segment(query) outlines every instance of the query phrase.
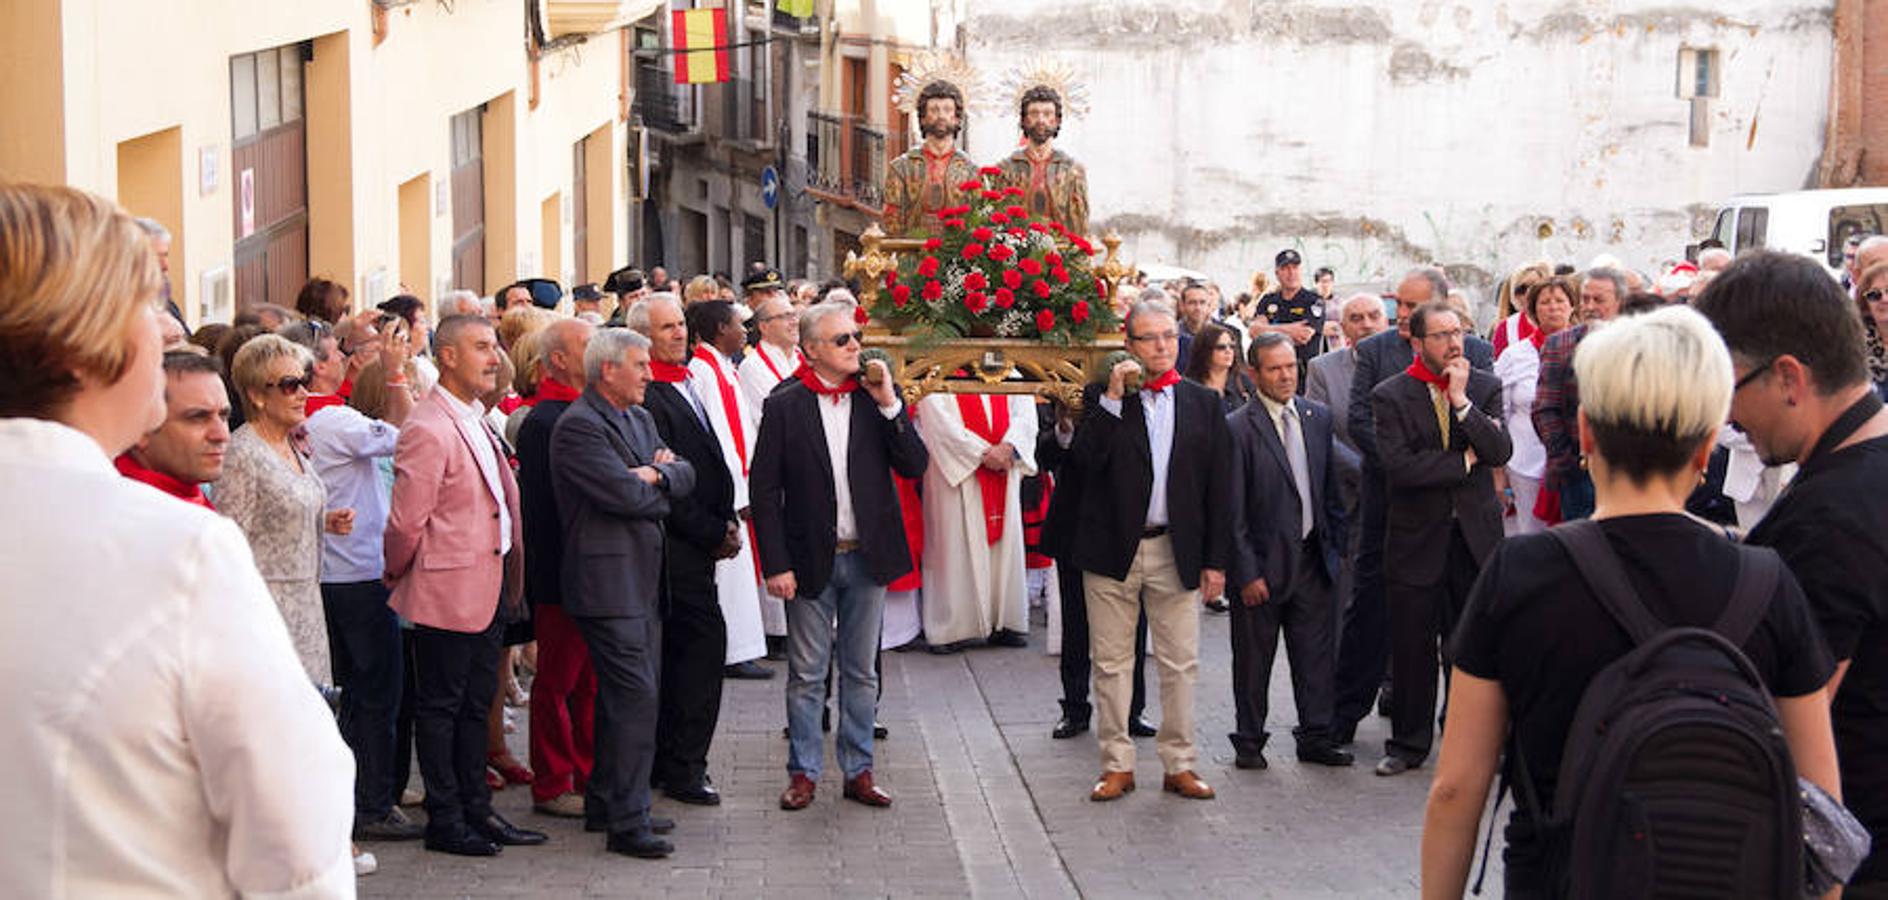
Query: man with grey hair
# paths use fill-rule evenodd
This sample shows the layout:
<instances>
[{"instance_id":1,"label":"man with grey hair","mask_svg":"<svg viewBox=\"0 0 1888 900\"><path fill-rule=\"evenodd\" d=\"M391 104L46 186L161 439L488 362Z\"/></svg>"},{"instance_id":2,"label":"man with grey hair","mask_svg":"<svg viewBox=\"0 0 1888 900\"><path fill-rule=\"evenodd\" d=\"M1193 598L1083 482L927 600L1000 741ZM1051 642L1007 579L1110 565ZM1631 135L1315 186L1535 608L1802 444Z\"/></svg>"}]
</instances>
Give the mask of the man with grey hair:
<instances>
[{"instance_id":1,"label":"man with grey hair","mask_svg":"<svg viewBox=\"0 0 1888 900\"><path fill-rule=\"evenodd\" d=\"M1338 473L1338 495L1346 523L1356 523L1361 485L1361 457L1349 429L1349 403L1357 365L1356 347L1367 339L1387 330L1388 325L1381 299L1374 293L1353 294L1338 308L1338 322L1345 345L1312 358L1307 365L1308 384L1304 396L1329 407L1334 429L1333 463ZM1354 526L1347 529L1348 543L1335 586L1335 609L1342 610L1343 599L1352 596L1360 529Z\"/></svg>"},{"instance_id":2,"label":"man with grey hair","mask_svg":"<svg viewBox=\"0 0 1888 900\"><path fill-rule=\"evenodd\" d=\"M1701 273L1719 273L1730 266L1734 258L1729 250L1720 246L1715 246L1702 249L1698 255L1697 263Z\"/></svg>"},{"instance_id":3,"label":"man with grey hair","mask_svg":"<svg viewBox=\"0 0 1888 900\"><path fill-rule=\"evenodd\" d=\"M663 524L675 501L694 490L695 470L663 446L651 416L641 407L650 378L648 339L632 331L606 329L593 335L584 353L585 388L553 427L549 450L551 477L563 528L563 547L583 547L585 552L564 554L560 568L561 603L586 642L597 677L595 766L587 788L584 812L587 828L608 831L607 850L641 858L661 858L674 850L671 844L657 835L673 829L673 821L651 817L650 774L654 761L663 624L660 597L665 551Z\"/></svg>"},{"instance_id":4,"label":"man with grey hair","mask_svg":"<svg viewBox=\"0 0 1888 900\"><path fill-rule=\"evenodd\" d=\"M517 430L516 451L524 544L531 564L525 570L526 597L532 608L533 635L538 647L537 672L531 688L529 740L534 810L549 815L575 818L584 815L583 796L574 789L593 771L596 676L580 632L562 606L563 525L556 499L549 446L556 423L586 387L583 359L596 328L580 318L565 318L552 323L543 331L539 354L541 376L535 394L526 402L531 408Z\"/></svg>"},{"instance_id":5,"label":"man with grey hair","mask_svg":"<svg viewBox=\"0 0 1888 900\"><path fill-rule=\"evenodd\" d=\"M1181 330L1170 306L1142 301L1127 316L1127 346L1134 359L1121 361L1108 374L1107 387L1087 410L1070 447L1070 462L1085 485L1073 521L1073 560L1083 573L1094 676L1102 773L1089 793L1091 801L1115 801L1134 788L1135 751L1128 729L1136 624L1143 609L1154 637L1154 657L1159 667L1162 717L1157 739L1164 774L1163 789L1191 799L1211 800L1216 792L1198 776L1193 714L1200 612L1204 599L1223 596L1231 533L1231 443L1221 398L1199 384L1181 379L1175 368ZM1144 375L1137 389L1126 387L1130 375Z\"/></svg>"},{"instance_id":6,"label":"man with grey hair","mask_svg":"<svg viewBox=\"0 0 1888 900\"><path fill-rule=\"evenodd\" d=\"M1601 267L1588 270L1582 279L1579 305L1582 322L1548 337L1540 351L1540 366L1532 419L1547 456L1540 492L1545 499L1537 502L1535 516L1548 524L1590 517L1594 504L1592 480L1579 466L1577 413L1579 407L1577 382L1572 363L1577 345L1591 329L1618 316L1621 302L1628 292L1626 274L1614 268Z\"/></svg>"},{"instance_id":7,"label":"man with grey hair","mask_svg":"<svg viewBox=\"0 0 1888 900\"><path fill-rule=\"evenodd\" d=\"M763 410L766 398L783 381L793 376L803 363L799 347L799 311L795 309L789 296L778 291L769 291L752 301L753 322L758 338L751 353L746 354L739 366L739 379L750 403L755 410Z\"/></svg>"},{"instance_id":8,"label":"man with grey hair","mask_svg":"<svg viewBox=\"0 0 1888 900\"><path fill-rule=\"evenodd\" d=\"M1367 714L1384 683L1390 649L1383 548L1387 529L1387 499L1384 468L1378 454L1371 394L1378 385L1407 370L1416 357L1409 339L1409 322L1413 311L1425 303L1444 300L1450 292L1449 280L1439 268L1424 266L1410 270L1396 287L1397 328L1362 340L1354 348L1354 371L1347 411L1348 433L1362 457L1362 481L1359 504L1359 548L1354 569L1354 594L1343 620L1337 677L1337 700L1333 731L1338 743L1350 743L1357 723ZM1468 335L1463 352L1472 367L1489 373L1493 369L1493 346L1475 335ZM1381 709L1389 707L1387 689Z\"/></svg>"},{"instance_id":9,"label":"man with grey hair","mask_svg":"<svg viewBox=\"0 0 1888 900\"><path fill-rule=\"evenodd\" d=\"M821 720L827 670L836 655L839 677L836 752L845 777L844 797L869 806L890 806L893 797L875 784L872 765L878 675L875 670L886 585L911 571L911 556L892 473L911 479L922 477L929 455L911 424L884 363L874 359L860 384L860 336L849 305L825 302L808 308L801 321L801 343L809 364L767 398L755 446L749 487L757 542L768 593L786 601L788 624L789 785L779 800L782 809L799 810L811 805L824 760Z\"/></svg>"},{"instance_id":10,"label":"man with grey hair","mask_svg":"<svg viewBox=\"0 0 1888 900\"><path fill-rule=\"evenodd\" d=\"M168 228L154 218L146 217L138 217L134 221L146 234L153 252L158 261L162 278L161 296L170 315L180 324L188 326L181 311L173 299L170 281L170 254L173 238Z\"/></svg>"},{"instance_id":11,"label":"man with grey hair","mask_svg":"<svg viewBox=\"0 0 1888 900\"><path fill-rule=\"evenodd\" d=\"M438 305L438 315L441 320L453 315L486 316L486 311L478 293L465 289L455 289L448 292Z\"/></svg>"}]
</instances>

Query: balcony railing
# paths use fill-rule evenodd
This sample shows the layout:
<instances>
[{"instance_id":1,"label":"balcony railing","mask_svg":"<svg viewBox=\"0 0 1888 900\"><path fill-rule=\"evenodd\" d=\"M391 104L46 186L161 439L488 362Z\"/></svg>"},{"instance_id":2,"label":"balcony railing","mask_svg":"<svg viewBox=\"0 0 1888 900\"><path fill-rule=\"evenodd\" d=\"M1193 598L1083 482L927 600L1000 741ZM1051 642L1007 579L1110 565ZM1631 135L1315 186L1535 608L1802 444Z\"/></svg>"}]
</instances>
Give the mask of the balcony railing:
<instances>
[{"instance_id":1,"label":"balcony railing","mask_svg":"<svg viewBox=\"0 0 1888 900\"><path fill-rule=\"evenodd\" d=\"M857 201L861 205L874 208L881 206L884 200L884 174L892 139L884 129L873 125L860 116L814 111L808 113L807 140L807 156L810 186L815 190L833 197Z\"/></svg>"},{"instance_id":2,"label":"balcony railing","mask_svg":"<svg viewBox=\"0 0 1888 900\"><path fill-rule=\"evenodd\" d=\"M673 70L655 63L639 62L636 69L636 89L633 108L648 128L671 133L684 133L695 129L694 113L691 94L693 87L674 84Z\"/></svg>"},{"instance_id":3,"label":"balcony railing","mask_svg":"<svg viewBox=\"0 0 1888 900\"><path fill-rule=\"evenodd\" d=\"M855 119L851 125L852 195L871 208L881 206L883 202L884 175L887 161L886 133L881 129Z\"/></svg>"}]
</instances>

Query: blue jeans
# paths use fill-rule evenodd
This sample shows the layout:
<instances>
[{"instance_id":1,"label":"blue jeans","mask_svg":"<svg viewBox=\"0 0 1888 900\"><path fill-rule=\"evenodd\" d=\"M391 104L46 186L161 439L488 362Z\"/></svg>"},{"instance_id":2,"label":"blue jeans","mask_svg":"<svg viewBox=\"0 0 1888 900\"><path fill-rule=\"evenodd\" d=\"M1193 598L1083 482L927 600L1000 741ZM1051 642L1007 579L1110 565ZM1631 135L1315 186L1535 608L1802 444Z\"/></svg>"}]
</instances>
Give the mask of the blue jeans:
<instances>
[{"instance_id":1,"label":"blue jeans","mask_svg":"<svg viewBox=\"0 0 1888 900\"><path fill-rule=\"evenodd\" d=\"M836 734L836 753L840 768L848 780L871 768L878 684L875 662L879 644L885 586L875 584L865 570L862 555L852 551L836 556L831 581L817 597L800 596L786 602L789 676L785 692L790 739L788 772L819 781L823 760L822 717L828 668L837 661L839 718Z\"/></svg>"}]
</instances>

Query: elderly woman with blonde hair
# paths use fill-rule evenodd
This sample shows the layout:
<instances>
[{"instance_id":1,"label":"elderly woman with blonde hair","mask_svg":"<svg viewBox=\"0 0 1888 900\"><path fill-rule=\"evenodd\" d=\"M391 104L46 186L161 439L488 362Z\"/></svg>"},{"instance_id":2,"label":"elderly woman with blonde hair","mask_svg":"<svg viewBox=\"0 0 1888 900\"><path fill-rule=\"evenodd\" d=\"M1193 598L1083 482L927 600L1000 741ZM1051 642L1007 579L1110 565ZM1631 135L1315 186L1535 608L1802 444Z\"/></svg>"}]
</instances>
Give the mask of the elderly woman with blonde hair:
<instances>
[{"instance_id":1,"label":"elderly woman with blonde hair","mask_svg":"<svg viewBox=\"0 0 1888 900\"><path fill-rule=\"evenodd\" d=\"M0 896L237 895L352 896L355 888L347 841L353 816L351 756L307 678L238 528L210 511L117 475L111 461L164 421L166 380L161 367L159 265L142 230L111 202L75 189L0 183L0 497L0 597L0 642L10 714L0 718L0 744L10 751L0 782L15 827L8 828L9 863L0 869Z\"/></svg>"},{"instance_id":2,"label":"elderly woman with blonde hair","mask_svg":"<svg viewBox=\"0 0 1888 900\"><path fill-rule=\"evenodd\" d=\"M1567 801L1569 789L1559 783L1563 754L1588 685L1634 648L1639 631L1686 626L1717 629L1740 649L1771 696L1797 773L1839 799L1840 789L1826 688L1835 669L1798 584L1769 548L1739 548L1720 529L1685 514L1685 503L1707 467L1734 393L1730 352L1706 319L1689 307L1671 307L1614 321L1584 337L1573 360L1581 391L1577 438L1595 485L1596 507L1591 520L1505 540L1485 564L1453 634L1448 723L1427 807L1422 844L1422 893L1425 898L1462 897L1489 786L1505 754L1515 761L1516 797ZM1670 773L1644 785L1644 843L1652 854L1682 853L1686 864L1719 866L1749 896L1784 895L1761 887L1772 877L1802 887L1801 859L1731 827L1709 834L1671 832L1697 817L1736 816L1687 789L1698 760L1668 759ZM1505 885L1508 897L1561 896L1572 873L1556 862L1555 829L1542 830L1541 805L1526 799L1506 826ZM1752 756L1726 741L1724 767L1757 773ZM1587 577L1608 572L1624 585L1603 600ZM1739 573L1767 568L1776 576L1769 582L1744 583ZM1665 797L1699 805L1679 816L1670 815ZM1790 784L1781 802L1796 802L1796 785ZM1581 566L1590 553L1605 565Z\"/></svg>"}]
</instances>

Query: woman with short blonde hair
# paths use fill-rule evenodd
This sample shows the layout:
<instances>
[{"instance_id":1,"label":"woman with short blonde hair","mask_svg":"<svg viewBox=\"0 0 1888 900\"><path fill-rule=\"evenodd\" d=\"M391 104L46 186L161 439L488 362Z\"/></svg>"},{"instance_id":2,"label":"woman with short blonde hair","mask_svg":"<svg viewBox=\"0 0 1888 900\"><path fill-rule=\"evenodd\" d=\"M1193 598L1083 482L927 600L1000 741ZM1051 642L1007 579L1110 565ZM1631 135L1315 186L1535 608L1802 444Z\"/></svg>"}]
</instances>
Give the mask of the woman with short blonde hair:
<instances>
[{"instance_id":1,"label":"woman with short blonde hair","mask_svg":"<svg viewBox=\"0 0 1888 900\"><path fill-rule=\"evenodd\" d=\"M0 895L350 894L355 884L345 836L352 821L352 763L332 718L308 683L237 529L215 513L118 475L111 460L165 420L159 324L160 270L145 233L112 202L69 188L0 183L0 498L0 598L0 657L7 660L8 715L0 719L0 744L10 751L0 781L10 814L30 826L10 830L9 864L0 873Z\"/></svg>"},{"instance_id":2,"label":"woman with short blonde hair","mask_svg":"<svg viewBox=\"0 0 1888 900\"><path fill-rule=\"evenodd\" d=\"M1730 353L1707 320L1689 307L1671 307L1615 320L1585 336L1573 360L1581 395L1578 438L1595 486L1593 521L1561 527L1591 529L1645 613L1664 627L1712 627L1723 619L1748 554L1771 554L1781 574L1763 605L1763 617L1741 640L1741 650L1775 701L1779 723L1798 773L1839 799L1841 794L1826 688L1835 669L1798 583L1768 549L1740 549L1718 528L1688 515L1684 505L1710 460L1734 390ZM1428 803L1422 842L1422 894L1429 899L1463 895L1486 795L1507 747L1523 764L1509 773L1526 779L1516 793L1550 804L1558 791L1565 745L1589 683L1635 647L1626 628L1610 613L1557 535L1551 533L1508 537L1484 565L1452 639L1448 722ZM1506 831L1505 884L1508 897L1559 896L1570 874L1552 862L1559 847L1530 810L1512 813ZM1730 841L1704 844L1699 852L1725 861L1755 852L1738 835ZM1655 814L1645 842L1657 847L1664 833ZM1755 854L1748 860L1759 869L1784 863Z\"/></svg>"},{"instance_id":3,"label":"woman with short blonde hair","mask_svg":"<svg viewBox=\"0 0 1888 900\"><path fill-rule=\"evenodd\" d=\"M720 291L719 286L713 277L708 275L699 275L687 282L683 294L683 301L684 305L715 299Z\"/></svg>"}]
</instances>

